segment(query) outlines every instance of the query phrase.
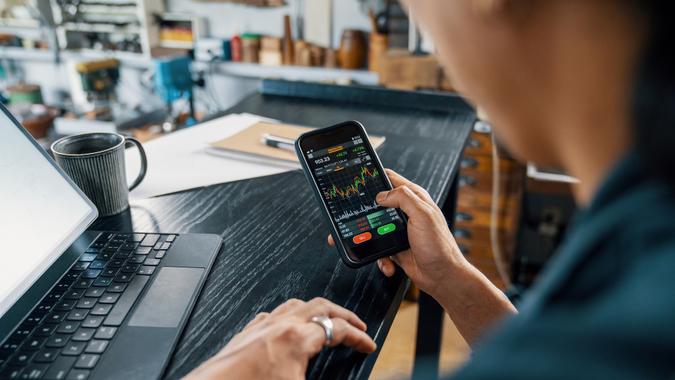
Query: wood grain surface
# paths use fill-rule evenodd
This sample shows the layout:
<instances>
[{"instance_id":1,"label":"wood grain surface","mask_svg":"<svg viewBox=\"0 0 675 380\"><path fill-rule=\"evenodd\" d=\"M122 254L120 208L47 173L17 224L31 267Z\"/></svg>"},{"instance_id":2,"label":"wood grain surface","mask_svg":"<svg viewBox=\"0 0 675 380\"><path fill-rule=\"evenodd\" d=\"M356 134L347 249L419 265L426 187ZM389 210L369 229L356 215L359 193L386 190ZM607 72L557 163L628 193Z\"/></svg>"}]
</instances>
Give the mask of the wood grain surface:
<instances>
[{"instance_id":1,"label":"wood grain surface","mask_svg":"<svg viewBox=\"0 0 675 380\"><path fill-rule=\"evenodd\" d=\"M217 352L258 312L271 310L289 298L309 299L321 296L356 312L368 324L368 333L382 345L407 286L407 281L402 274L387 280L374 264L355 271L340 262L337 252L325 243L329 230L302 172L298 170L278 175L207 187L133 203L130 210L119 216L98 220L91 229L99 230L215 233L223 237L224 244L166 372L166 378L179 378ZM387 136L387 140L379 151L383 164L424 186L440 205L444 202L451 180L456 173L460 156L475 117L465 110L423 111L401 106L372 106L348 101L318 101L292 97L254 94L226 112L251 112L289 123L319 127L352 119L361 121L370 133ZM378 354L361 355L344 348L325 350L310 363L308 374L309 379L367 378Z\"/></svg>"}]
</instances>

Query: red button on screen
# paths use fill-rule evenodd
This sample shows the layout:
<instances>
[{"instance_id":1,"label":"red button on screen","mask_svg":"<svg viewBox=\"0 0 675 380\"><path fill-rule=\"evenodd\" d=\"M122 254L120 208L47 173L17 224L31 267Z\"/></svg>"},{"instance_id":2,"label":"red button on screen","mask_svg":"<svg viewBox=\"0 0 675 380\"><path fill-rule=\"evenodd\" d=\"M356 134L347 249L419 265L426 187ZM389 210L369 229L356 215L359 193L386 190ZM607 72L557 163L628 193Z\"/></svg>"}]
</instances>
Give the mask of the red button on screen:
<instances>
[{"instance_id":1,"label":"red button on screen","mask_svg":"<svg viewBox=\"0 0 675 380\"><path fill-rule=\"evenodd\" d=\"M367 232L360 234L353 237L353 242L356 244L360 244L369 240L372 238L372 234L370 232Z\"/></svg>"}]
</instances>

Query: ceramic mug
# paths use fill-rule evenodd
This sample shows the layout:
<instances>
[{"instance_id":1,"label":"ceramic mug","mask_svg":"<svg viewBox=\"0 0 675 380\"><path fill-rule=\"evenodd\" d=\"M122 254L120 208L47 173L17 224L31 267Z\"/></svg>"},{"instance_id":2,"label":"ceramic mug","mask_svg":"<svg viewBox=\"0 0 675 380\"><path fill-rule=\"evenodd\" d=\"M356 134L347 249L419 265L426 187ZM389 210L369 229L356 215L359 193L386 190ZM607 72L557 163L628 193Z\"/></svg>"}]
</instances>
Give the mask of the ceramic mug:
<instances>
[{"instance_id":1,"label":"ceramic mug","mask_svg":"<svg viewBox=\"0 0 675 380\"><path fill-rule=\"evenodd\" d=\"M57 163L72 179L96 206L99 212L99 216L108 216L120 213L129 207L129 192L139 185L145 176L147 169L147 160L144 149L138 140L115 133L89 133L65 137L58 140L52 144L51 149ZM131 185L127 185L125 159L125 147L131 144L137 147L141 157L141 168L137 177Z\"/></svg>"}]
</instances>

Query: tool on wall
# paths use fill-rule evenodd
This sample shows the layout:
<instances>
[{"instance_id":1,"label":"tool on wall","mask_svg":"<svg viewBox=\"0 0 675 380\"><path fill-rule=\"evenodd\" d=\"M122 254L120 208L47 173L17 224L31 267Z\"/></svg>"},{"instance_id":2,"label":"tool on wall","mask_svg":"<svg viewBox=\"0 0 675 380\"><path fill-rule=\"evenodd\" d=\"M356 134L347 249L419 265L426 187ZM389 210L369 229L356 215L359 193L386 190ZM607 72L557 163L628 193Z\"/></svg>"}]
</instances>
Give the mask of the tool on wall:
<instances>
[{"instance_id":1,"label":"tool on wall","mask_svg":"<svg viewBox=\"0 0 675 380\"><path fill-rule=\"evenodd\" d=\"M165 103L168 110L168 116L162 127L165 132L169 132L175 130L178 124L192 125L196 123L194 105L194 95L193 86L203 87L206 83L201 75L194 79L191 68L192 57L189 55L179 55L174 56L165 57L154 60L154 84L156 92ZM178 122L182 117L186 107L175 108L175 104L180 101L188 105L189 111L189 117L181 123Z\"/></svg>"},{"instance_id":2,"label":"tool on wall","mask_svg":"<svg viewBox=\"0 0 675 380\"><path fill-rule=\"evenodd\" d=\"M140 127L165 120L166 114L164 108L147 98L134 99L133 97L117 97L117 90L122 85L128 88L128 80L121 68L120 62L114 59L100 59L78 62L70 62L68 68L69 81L71 85L69 95L70 101L64 104L67 113L55 120L55 129L57 133L65 135L77 133L94 132L113 132Z\"/></svg>"},{"instance_id":3,"label":"tool on wall","mask_svg":"<svg viewBox=\"0 0 675 380\"><path fill-rule=\"evenodd\" d=\"M112 112L112 104L116 99L115 91L120 78L119 63L116 59L104 59L77 63L75 69L79 75L82 88L90 105L87 111L95 114L99 118Z\"/></svg>"}]
</instances>

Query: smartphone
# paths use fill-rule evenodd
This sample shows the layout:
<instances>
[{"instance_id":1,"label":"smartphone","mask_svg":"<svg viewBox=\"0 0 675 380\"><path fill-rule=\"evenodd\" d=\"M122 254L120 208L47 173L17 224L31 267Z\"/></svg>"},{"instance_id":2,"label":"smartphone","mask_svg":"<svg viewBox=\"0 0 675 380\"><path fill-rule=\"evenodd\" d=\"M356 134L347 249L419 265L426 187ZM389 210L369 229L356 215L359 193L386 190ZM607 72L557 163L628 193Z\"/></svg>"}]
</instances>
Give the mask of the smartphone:
<instances>
[{"instance_id":1,"label":"smartphone","mask_svg":"<svg viewBox=\"0 0 675 380\"><path fill-rule=\"evenodd\" d=\"M349 121L330 127L314 130L301 135L296 142L296 152L304 170L325 215L330 220L331 232L342 259L346 265L355 268L363 266L379 258L393 255L409 248L406 226L407 221L404 213L400 209L382 207L375 202L376 195L382 191L391 190L392 186L375 151L370 144L366 131L362 124L356 121Z\"/></svg>"}]
</instances>

